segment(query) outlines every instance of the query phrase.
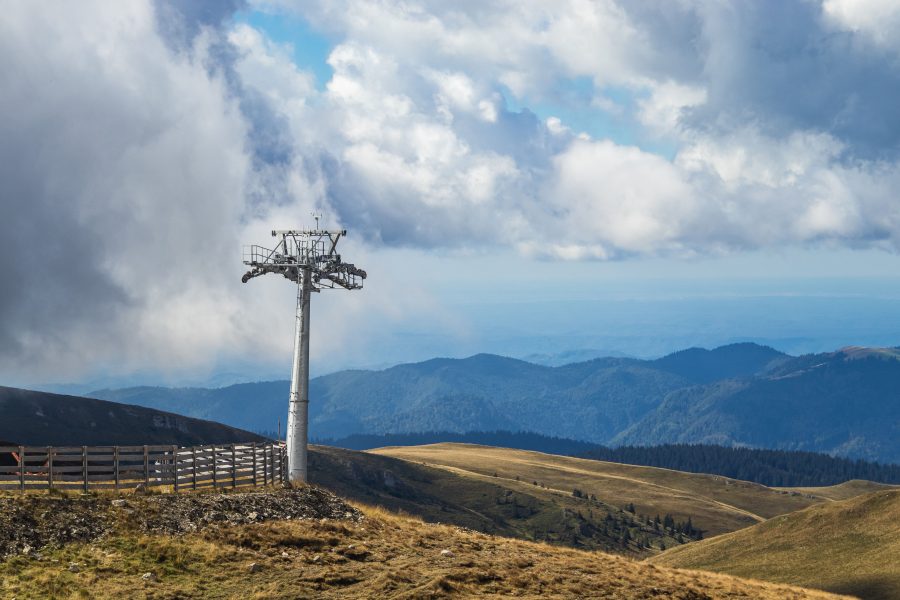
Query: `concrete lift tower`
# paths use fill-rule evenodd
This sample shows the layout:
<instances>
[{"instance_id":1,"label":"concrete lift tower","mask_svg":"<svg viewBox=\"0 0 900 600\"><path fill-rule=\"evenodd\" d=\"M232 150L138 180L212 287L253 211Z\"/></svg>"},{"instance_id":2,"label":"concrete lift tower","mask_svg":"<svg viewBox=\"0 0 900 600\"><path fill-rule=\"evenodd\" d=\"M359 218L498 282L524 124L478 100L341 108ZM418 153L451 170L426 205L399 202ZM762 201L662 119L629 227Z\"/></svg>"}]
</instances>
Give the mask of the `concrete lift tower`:
<instances>
[{"instance_id":1,"label":"concrete lift tower","mask_svg":"<svg viewBox=\"0 0 900 600\"><path fill-rule=\"evenodd\" d=\"M318 292L323 289L361 289L367 272L349 263L343 263L336 249L339 239L346 234L346 230L333 231L319 230L317 216L315 230L288 230L272 231L272 236L280 239L273 250L256 245L244 247L243 263L251 268L241 277L244 283L255 277L269 273L279 274L297 284L296 326L287 429L287 447L289 478L291 482L307 482L307 472L310 306L311 292Z\"/></svg>"}]
</instances>

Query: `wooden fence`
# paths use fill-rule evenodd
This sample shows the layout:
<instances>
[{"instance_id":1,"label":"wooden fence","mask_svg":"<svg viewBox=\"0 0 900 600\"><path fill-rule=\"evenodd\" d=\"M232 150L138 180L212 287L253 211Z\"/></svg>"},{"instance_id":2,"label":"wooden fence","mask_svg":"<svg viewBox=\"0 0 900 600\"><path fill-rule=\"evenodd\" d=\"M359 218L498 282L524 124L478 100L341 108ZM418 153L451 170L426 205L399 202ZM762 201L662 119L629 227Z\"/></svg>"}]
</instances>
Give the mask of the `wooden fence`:
<instances>
[{"instance_id":1,"label":"wooden fence","mask_svg":"<svg viewBox=\"0 0 900 600\"><path fill-rule=\"evenodd\" d=\"M0 446L0 457L9 458L0 464L0 489L38 490L47 489L80 489L86 491L98 489L133 489L140 484L148 487L166 487L176 492L193 489L266 485L287 481L287 461L284 443L241 444L182 447L165 445L131 446L36 447L28 446Z\"/></svg>"}]
</instances>

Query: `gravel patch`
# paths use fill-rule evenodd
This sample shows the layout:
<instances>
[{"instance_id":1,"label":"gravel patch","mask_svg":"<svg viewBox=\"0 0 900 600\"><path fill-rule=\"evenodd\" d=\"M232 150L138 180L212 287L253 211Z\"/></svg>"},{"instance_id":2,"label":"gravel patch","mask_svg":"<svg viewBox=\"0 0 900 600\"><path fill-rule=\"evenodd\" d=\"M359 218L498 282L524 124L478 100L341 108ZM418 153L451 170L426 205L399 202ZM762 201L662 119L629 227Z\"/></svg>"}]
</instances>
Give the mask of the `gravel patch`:
<instances>
[{"instance_id":1,"label":"gravel patch","mask_svg":"<svg viewBox=\"0 0 900 600\"><path fill-rule=\"evenodd\" d=\"M0 497L0 559L16 554L35 555L44 547L57 547L73 542L92 542L101 539L119 527L135 528L146 533L175 535L198 531L210 526L237 525L274 520L329 519L360 521L363 517L360 512L329 492L313 487L304 488L228 493L190 493L143 496L133 495L119 497L95 496L8 495Z\"/></svg>"}]
</instances>

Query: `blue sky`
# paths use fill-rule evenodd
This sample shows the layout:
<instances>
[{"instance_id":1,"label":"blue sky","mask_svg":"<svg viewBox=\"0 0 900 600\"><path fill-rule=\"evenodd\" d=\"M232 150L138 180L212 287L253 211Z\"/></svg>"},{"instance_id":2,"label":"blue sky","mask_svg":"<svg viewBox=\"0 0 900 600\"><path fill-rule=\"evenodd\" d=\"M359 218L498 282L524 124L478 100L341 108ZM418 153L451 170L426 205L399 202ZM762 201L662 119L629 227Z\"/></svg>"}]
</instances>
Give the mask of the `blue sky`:
<instances>
[{"instance_id":1,"label":"blue sky","mask_svg":"<svg viewBox=\"0 0 900 600\"><path fill-rule=\"evenodd\" d=\"M335 44L325 35L317 31L306 22L301 15L282 12L270 12L249 9L235 12L232 18L233 24L245 24L263 33L274 43L288 45L292 48L291 58L298 68L314 73L317 89L323 89L332 76L333 71L327 63L328 56Z\"/></svg>"},{"instance_id":2,"label":"blue sky","mask_svg":"<svg viewBox=\"0 0 900 600\"><path fill-rule=\"evenodd\" d=\"M284 282L263 278L241 285L240 245L268 242L271 229L312 224L311 213L323 213L327 224L350 230L341 252L371 274L364 292L316 296L312 360L316 372L486 351L518 356L588 347L649 357L688 346L755 340L793 352L821 351L851 344L896 345L900 245L900 115L894 105L900 90L900 7L877 0L639 3L608 0L518 4L490 1L385 0L180 2L141 0L114 6L99 1L51 12L29 2L11 4L0 28L0 114L18 116L0 121L0 238L7 244L0 275L9 285L0 303L0 377L11 385L59 381L198 382L276 377L290 361L293 290Z\"/></svg>"}]
</instances>

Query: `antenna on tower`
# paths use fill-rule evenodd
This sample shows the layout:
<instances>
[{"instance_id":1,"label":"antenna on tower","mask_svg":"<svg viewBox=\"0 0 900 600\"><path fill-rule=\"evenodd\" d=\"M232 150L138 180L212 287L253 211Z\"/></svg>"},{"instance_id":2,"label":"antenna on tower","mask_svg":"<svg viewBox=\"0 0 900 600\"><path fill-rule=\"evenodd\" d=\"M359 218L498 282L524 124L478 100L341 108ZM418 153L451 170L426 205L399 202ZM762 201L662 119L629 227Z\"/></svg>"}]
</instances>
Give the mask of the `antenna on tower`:
<instances>
[{"instance_id":1,"label":"antenna on tower","mask_svg":"<svg viewBox=\"0 0 900 600\"><path fill-rule=\"evenodd\" d=\"M366 272L352 264L343 262L336 249L339 239L347 234L346 230L327 231L319 229L320 214L314 214L316 225L315 230L274 230L271 235L279 240L273 249L255 245L244 247L243 263L251 268L242 276L242 282L269 273L279 274L297 284L296 329L286 439L290 482L307 482L307 474L310 307L311 292L340 288L352 290L363 288Z\"/></svg>"}]
</instances>

